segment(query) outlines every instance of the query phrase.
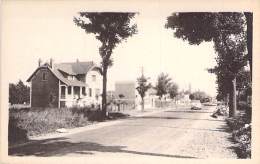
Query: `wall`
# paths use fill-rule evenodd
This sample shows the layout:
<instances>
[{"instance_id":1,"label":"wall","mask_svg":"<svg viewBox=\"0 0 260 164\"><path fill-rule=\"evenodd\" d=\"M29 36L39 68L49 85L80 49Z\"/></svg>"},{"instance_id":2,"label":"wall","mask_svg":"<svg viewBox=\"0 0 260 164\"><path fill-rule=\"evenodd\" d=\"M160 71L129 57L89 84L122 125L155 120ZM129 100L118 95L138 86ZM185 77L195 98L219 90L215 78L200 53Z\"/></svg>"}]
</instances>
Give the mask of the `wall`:
<instances>
[{"instance_id":1,"label":"wall","mask_svg":"<svg viewBox=\"0 0 260 164\"><path fill-rule=\"evenodd\" d=\"M91 96L90 95L89 90L90 87L92 91L92 95L91 98L94 102L95 103L101 103L102 86L102 78L101 74L97 71L89 71L86 76L86 80L85 80L88 85L88 87L86 89L87 97ZM95 75L96 76L96 80L94 81L93 82L92 75ZM100 95L98 97L98 100L96 99L96 95ZM96 92L98 88L99 92L99 93Z\"/></svg>"},{"instance_id":2,"label":"wall","mask_svg":"<svg viewBox=\"0 0 260 164\"><path fill-rule=\"evenodd\" d=\"M42 68L37 71L32 79L31 83L32 85L32 94L31 103L32 107L58 107L59 89L59 80L46 68ZM43 72L47 73L46 74L46 80L42 80Z\"/></svg>"}]
</instances>

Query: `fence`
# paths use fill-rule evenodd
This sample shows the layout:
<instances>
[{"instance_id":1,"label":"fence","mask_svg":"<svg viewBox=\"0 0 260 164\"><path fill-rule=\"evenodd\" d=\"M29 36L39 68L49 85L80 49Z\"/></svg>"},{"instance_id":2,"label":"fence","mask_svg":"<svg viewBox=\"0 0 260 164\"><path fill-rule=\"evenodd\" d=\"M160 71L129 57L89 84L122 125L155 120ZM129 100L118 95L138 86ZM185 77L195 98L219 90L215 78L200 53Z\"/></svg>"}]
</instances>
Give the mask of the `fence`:
<instances>
[{"instance_id":1,"label":"fence","mask_svg":"<svg viewBox=\"0 0 260 164\"><path fill-rule=\"evenodd\" d=\"M136 104L135 99L112 99L114 100L110 100L108 103L107 107L108 111L116 111L127 110L131 110L136 108Z\"/></svg>"},{"instance_id":2,"label":"fence","mask_svg":"<svg viewBox=\"0 0 260 164\"><path fill-rule=\"evenodd\" d=\"M155 107L160 108L175 107L176 107L176 102L171 100L162 100L156 99L155 102Z\"/></svg>"}]
</instances>

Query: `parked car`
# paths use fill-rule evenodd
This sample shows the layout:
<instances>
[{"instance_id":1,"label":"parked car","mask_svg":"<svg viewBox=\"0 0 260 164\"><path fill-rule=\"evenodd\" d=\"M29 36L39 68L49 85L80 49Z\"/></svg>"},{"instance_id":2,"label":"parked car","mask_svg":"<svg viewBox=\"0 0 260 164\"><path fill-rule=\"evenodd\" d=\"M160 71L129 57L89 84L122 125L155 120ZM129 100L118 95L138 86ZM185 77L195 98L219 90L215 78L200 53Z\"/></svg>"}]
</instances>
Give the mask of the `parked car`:
<instances>
[{"instance_id":1,"label":"parked car","mask_svg":"<svg viewBox=\"0 0 260 164\"><path fill-rule=\"evenodd\" d=\"M191 110L201 110L202 109L202 105L200 101L201 100L192 100L191 103Z\"/></svg>"}]
</instances>

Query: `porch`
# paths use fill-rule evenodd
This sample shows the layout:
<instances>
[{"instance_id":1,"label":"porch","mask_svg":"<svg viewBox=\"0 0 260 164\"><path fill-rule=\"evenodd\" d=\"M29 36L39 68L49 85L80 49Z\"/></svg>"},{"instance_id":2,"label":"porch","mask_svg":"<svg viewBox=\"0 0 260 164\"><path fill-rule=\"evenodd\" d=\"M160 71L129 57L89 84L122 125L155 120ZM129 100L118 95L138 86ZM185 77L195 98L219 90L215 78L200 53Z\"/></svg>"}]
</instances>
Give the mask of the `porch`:
<instances>
[{"instance_id":1,"label":"porch","mask_svg":"<svg viewBox=\"0 0 260 164\"><path fill-rule=\"evenodd\" d=\"M87 96L86 90L86 86L74 86L60 85L59 88L59 101L60 99L59 107L72 106L74 105L81 100L86 98Z\"/></svg>"},{"instance_id":2,"label":"porch","mask_svg":"<svg viewBox=\"0 0 260 164\"><path fill-rule=\"evenodd\" d=\"M81 106L79 107L87 106L93 104L97 104L101 98L99 97L101 96L97 96L97 93L90 88L86 86L68 86L64 84L61 84L59 88L59 108L62 107L66 107Z\"/></svg>"}]
</instances>

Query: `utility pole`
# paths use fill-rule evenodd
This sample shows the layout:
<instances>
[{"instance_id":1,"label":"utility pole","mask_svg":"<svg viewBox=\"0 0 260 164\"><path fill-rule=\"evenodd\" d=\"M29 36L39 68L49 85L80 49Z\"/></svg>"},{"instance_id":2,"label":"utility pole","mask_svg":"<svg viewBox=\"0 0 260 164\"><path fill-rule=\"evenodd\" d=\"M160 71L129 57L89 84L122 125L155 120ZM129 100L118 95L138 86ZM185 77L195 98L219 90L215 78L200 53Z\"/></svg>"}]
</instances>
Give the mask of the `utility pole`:
<instances>
[{"instance_id":1,"label":"utility pole","mask_svg":"<svg viewBox=\"0 0 260 164\"><path fill-rule=\"evenodd\" d=\"M191 93L191 83L189 83L189 93Z\"/></svg>"},{"instance_id":2,"label":"utility pole","mask_svg":"<svg viewBox=\"0 0 260 164\"><path fill-rule=\"evenodd\" d=\"M144 74L144 70L142 65L141 67L141 74L143 77Z\"/></svg>"}]
</instances>

